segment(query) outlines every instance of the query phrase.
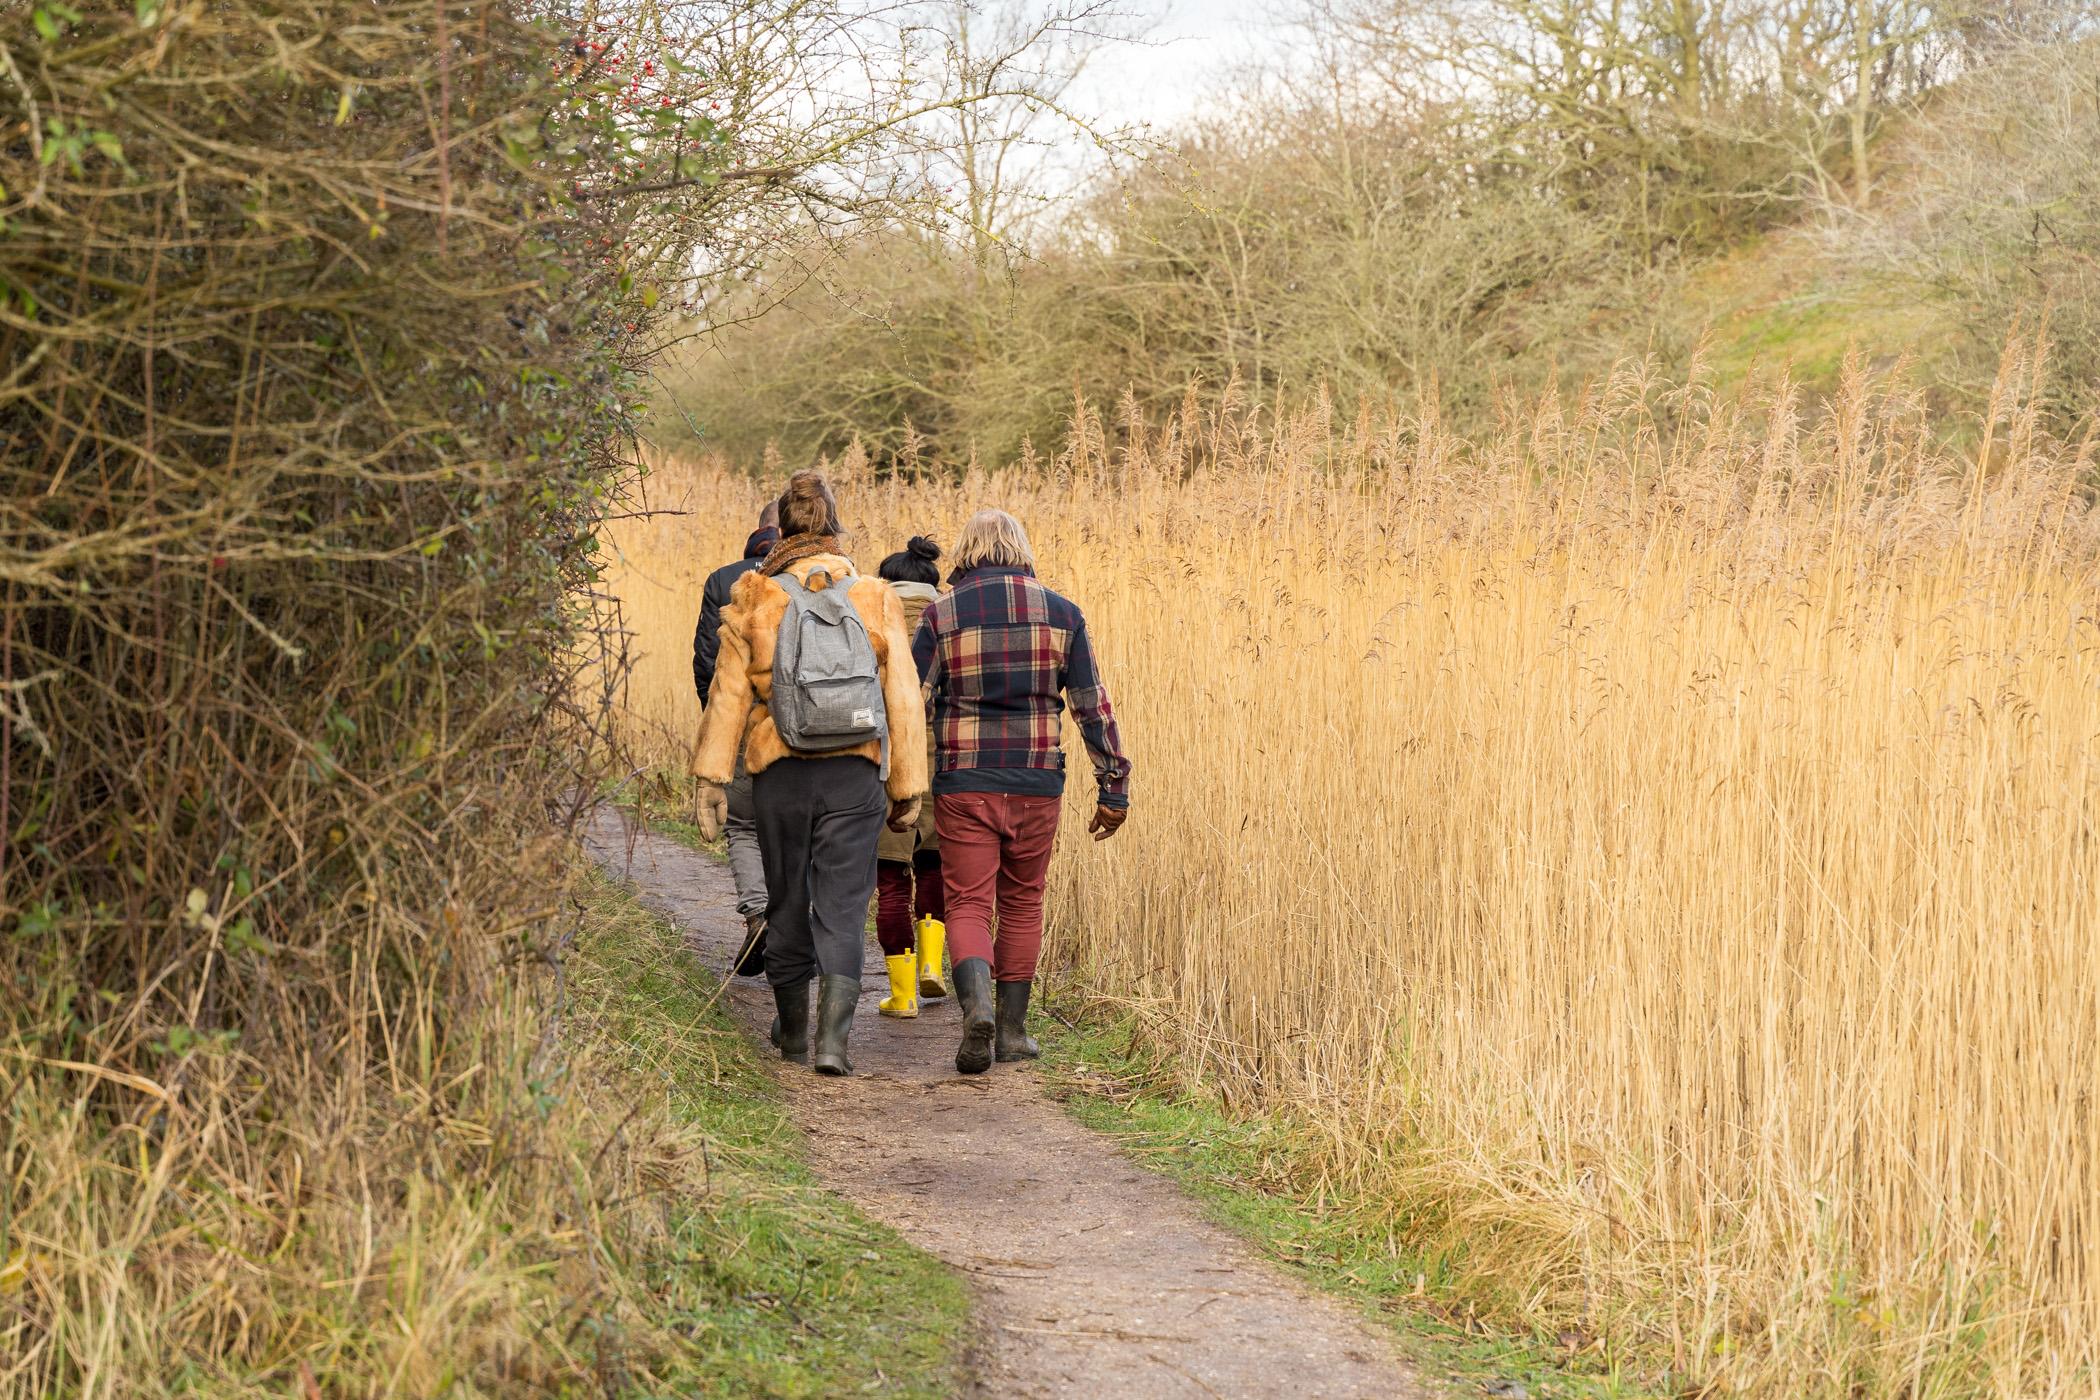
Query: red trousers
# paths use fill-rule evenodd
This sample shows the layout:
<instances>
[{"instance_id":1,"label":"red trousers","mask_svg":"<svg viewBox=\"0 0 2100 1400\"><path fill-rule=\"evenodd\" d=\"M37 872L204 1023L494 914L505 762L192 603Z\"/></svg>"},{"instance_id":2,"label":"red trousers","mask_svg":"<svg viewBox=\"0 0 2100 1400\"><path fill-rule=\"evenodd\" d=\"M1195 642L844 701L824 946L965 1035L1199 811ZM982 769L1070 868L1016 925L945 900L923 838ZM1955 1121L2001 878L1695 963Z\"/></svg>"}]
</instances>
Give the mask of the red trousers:
<instances>
[{"instance_id":1,"label":"red trousers","mask_svg":"<svg viewBox=\"0 0 2100 1400\"><path fill-rule=\"evenodd\" d=\"M912 861L878 861L876 937L885 956L897 956L910 952L914 946L914 924L918 916L944 920L943 876L941 856L938 850L919 851Z\"/></svg>"},{"instance_id":2,"label":"red trousers","mask_svg":"<svg viewBox=\"0 0 2100 1400\"><path fill-rule=\"evenodd\" d=\"M955 964L973 956L991 961L996 981L1032 981L1042 942L1044 885L1062 804L1058 797L966 792L936 797L936 828L940 837L950 957ZM992 934L996 914L996 946Z\"/></svg>"}]
</instances>

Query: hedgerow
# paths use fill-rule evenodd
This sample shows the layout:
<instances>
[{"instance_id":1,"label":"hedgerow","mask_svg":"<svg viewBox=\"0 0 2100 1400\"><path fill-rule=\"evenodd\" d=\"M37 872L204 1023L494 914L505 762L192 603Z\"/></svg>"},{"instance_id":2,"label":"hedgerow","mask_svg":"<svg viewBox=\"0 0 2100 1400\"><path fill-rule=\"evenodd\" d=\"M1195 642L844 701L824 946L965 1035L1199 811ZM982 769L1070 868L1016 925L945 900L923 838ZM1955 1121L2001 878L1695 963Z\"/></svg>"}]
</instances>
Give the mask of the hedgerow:
<instances>
[{"instance_id":1,"label":"hedgerow","mask_svg":"<svg viewBox=\"0 0 2100 1400\"><path fill-rule=\"evenodd\" d=\"M600 524L628 479L639 356L655 306L624 261L620 203L575 198L621 138L585 32L504 0L157 0L91 8L43 0L0 17L0 825L0 1105L0 1376L27 1393L263 1385L389 1370L408 1385L549 1378L591 1349L571 1317L474 1329L531 1297L427 1292L446 1271L416 1251L446 1241L513 1281L614 1223L550 1200L564 1174L539 1137L561 1097L553 996L561 939L559 810L586 761L593 714L569 681L607 642L592 596ZM506 1261L487 1255L492 1220L546 1246ZM602 1312L603 1287L567 1284L579 1318Z\"/></svg>"}]
</instances>

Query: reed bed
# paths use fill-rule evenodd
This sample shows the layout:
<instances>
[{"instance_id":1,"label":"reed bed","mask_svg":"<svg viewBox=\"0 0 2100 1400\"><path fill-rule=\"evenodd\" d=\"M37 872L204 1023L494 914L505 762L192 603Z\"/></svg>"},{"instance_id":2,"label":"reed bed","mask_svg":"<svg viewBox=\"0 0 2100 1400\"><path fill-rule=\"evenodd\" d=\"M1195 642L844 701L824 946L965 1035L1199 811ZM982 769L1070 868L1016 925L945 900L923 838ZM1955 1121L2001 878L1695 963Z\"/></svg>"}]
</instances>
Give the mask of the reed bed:
<instances>
[{"instance_id":1,"label":"reed bed","mask_svg":"<svg viewBox=\"0 0 2100 1400\"><path fill-rule=\"evenodd\" d=\"M2040 356L2014 346L1988 414L1949 448L1902 385L1851 371L1832 401L1804 406L1784 382L1731 398L1629 367L1585 395L1546 398L1478 440L1457 440L1427 407L1357 416L1227 402L1157 424L1078 411L1057 457L938 471L907 461L878 476L857 452L831 465L863 567L922 530L947 539L980 503L1012 508L1032 531L1046 580L1086 608L1137 771L1127 834L1094 847L1069 818L1051 895L1051 965L1139 1013L1167 1069L1297 1129L1297 1188L1364 1211L1368 1230L1441 1259L1470 1306L1598 1350L1675 1393L1860 1396L2087 1395L2100 1383L2100 944L2094 790L2100 684L2089 451L2045 438L2024 403ZM649 487L663 514L621 523L610 578L638 652L623 720L639 750L680 767L697 717L688 651L704 571L735 554L769 482L719 461L660 461Z\"/></svg>"}]
</instances>

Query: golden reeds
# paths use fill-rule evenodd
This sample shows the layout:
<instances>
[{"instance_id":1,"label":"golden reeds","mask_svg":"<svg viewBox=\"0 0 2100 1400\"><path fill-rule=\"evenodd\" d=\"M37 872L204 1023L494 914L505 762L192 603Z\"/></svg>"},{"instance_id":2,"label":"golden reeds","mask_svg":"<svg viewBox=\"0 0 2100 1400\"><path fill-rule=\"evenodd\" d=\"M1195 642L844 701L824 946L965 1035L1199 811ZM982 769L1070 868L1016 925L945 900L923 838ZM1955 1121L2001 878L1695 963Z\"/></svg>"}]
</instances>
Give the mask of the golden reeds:
<instances>
[{"instance_id":1,"label":"golden reeds","mask_svg":"<svg viewBox=\"0 0 2100 1400\"><path fill-rule=\"evenodd\" d=\"M918 531L950 537L971 507L999 503L1028 524L1048 582L1086 609L1138 774L1128 832L1098 848L1068 834L1052 878L1053 963L1144 1012L1174 1065L1304 1130L1306 1185L1378 1205L1410 1246L1452 1252L1463 1289L1507 1316L1605 1339L1675 1384L1772 1395L2090 1394L2100 1358L2100 958L2093 745L2100 732L2100 625L2092 610L2096 533L2085 451L2045 441L2022 404L2034 359L2016 348L1977 448L1942 447L1912 400L1855 372L1828 406L1802 410L1783 385L1746 403L1647 380L1635 366L1577 401L1548 400L1486 440L1455 441L1428 411L1356 418L1229 409L1109 432L1083 409L1059 458L939 479L877 478L857 456L832 465L863 568ZM697 713L687 653L704 571L735 555L763 491L720 462L659 464L656 503L693 512L623 524L613 582L638 641L629 730L659 761L681 766Z\"/></svg>"}]
</instances>

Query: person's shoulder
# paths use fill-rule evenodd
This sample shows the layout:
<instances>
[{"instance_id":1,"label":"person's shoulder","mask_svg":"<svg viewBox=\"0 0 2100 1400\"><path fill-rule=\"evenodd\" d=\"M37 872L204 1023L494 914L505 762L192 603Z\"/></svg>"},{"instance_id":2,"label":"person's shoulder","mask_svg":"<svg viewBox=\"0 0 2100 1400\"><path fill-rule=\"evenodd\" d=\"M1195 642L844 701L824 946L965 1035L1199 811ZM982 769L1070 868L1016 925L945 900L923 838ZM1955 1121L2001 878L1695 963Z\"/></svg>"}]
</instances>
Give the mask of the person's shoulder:
<instances>
[{"instance_id":1,"label":"person's shoulder","mask_svg":"<svg viewBox=\"0 0 2100 1400\"><path fill-rule=\"evenodd\" d=\"M753 600L769 590L778 590L778 585L761 572L755 560L745 560L738 563L747 566L732 575L728 571L733 565L717 571L717 575L726 578L730 600L732 604L748 607Z\"/></svg>"},{"instance_id":2,"label":"person's shoulder","mask_svg":"<svg viewBox=\"0 0 2100 1400\"><path fill-rule=\"evenodd\" d=\"M1057 625L1075 628L1083 622L1083 615L1077 604L1030 576L1026 581L1042 594L1043 604L1051 621Z\"/></svg>"},{"instance_id":3,"label":"person's shoulder","mask_svg":"<svg viewBox=\"0 0 2100 1400\"><path fill-rule=\"evenodd\" d=\"M724 592L730 590L739 579L757 569L762 560L746 557L723 565L712 571L708 577L707 583Z\"/></svg>"},{"instance_id":4,"label":"person's shoulder","mask_svg":"<svg viewBox=\"0 0 2100 1400\"><path fill-rule=\"evenodd\" d=\"M902 601L888 582L876 576L854 573L847 595L859 607L865 602L886 609L893 605L901 611Z\"/></svg>"}]
</instances>

